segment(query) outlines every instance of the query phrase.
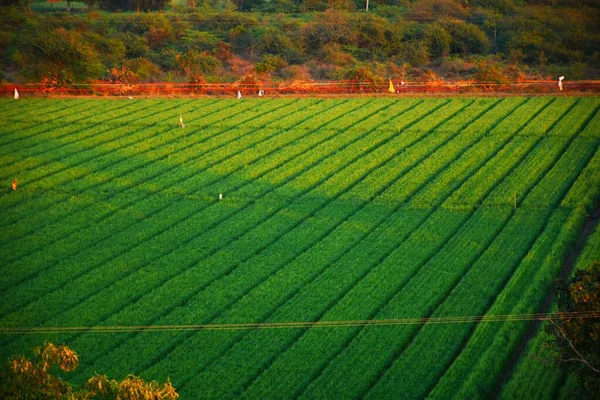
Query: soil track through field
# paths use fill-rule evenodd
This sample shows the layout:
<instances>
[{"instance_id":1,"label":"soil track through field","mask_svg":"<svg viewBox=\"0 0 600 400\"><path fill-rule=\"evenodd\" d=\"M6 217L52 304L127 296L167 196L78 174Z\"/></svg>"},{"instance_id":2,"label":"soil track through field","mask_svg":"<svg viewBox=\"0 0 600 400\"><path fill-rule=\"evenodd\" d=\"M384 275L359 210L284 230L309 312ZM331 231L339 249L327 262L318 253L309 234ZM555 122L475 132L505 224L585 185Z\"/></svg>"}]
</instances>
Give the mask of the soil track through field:
<instances>
[{"instance_id":1,"label":"soil track through field","mask_svg":"<svg viewBox=\"0 0 600 400\"><path fill-rule=\"evenodd\" d=\"M597 203L593 212L587 218L576 245L565 261L559 278L559 282L563 282L572 270L575 262L582 251L589 236L593 233L596 226L600 221L600 203ZM544 320L540 319L532 322L524 337L522 338L509 362L508 367L501 377L493 393L493 398L498 399L504 386L508 381L519 361L524 353L529 341L533 339L538 332L541 324ZM547 313L552 304L556 291L557 283L554 287L547 295L542 307L538 313Z\"/></svg>"}]
</instances>

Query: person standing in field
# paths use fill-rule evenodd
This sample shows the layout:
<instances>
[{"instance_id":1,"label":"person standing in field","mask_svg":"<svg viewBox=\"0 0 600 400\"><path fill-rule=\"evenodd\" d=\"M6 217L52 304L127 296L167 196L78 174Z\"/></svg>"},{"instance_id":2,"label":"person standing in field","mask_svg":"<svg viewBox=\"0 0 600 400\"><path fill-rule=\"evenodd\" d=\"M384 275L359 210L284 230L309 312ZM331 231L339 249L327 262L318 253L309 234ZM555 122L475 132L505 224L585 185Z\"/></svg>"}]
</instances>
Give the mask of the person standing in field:
<instances>
[{"instance_id":1,"label":"person standing in field","mask_svg":"<svg viewBox=\"0 0 600 400\"><path fill-rule=\"evenodd\" d=\"M17 178L15 178L12 182L12 190L15 191L16 191L17 187Z\"/></svg>"}]
</instances>

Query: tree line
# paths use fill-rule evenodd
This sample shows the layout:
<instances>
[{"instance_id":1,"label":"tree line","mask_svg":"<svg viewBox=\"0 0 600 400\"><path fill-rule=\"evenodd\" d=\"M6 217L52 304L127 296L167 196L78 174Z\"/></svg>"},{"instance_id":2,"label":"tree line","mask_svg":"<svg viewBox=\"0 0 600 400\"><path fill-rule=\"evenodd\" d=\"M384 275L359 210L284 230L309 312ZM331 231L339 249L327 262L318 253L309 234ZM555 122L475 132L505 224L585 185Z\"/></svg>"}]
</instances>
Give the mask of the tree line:
<instances>
[{"instance_id":1,"label":"tree line","mask_svg":"<svg viewBox=\"0 0 600 400\"><path fill-rule=\"evenodd\" d=\"M551 78L565 74L569 79L580 79L597 76L600 57L600 8L595 1L545 0L531 1L501 0L385 0L370 4L369 12L364 10L365 4L355 0L188 0L184 3L175 3L164 0L87 0L91 12L71 14L64 12L42 13L28 12L23 0L0 0L5 6L0 14L0 79L11 82L39 82L55 85L101 80L125 83L160 81L202 82L207 81L234 81L249 75L272 80L338 80L343 79L381 81L393 77L409 80L468 79L502 82L526 78ZM163 10L168 6L169 10L158 12L142 12L146 10ZM119 12L124 10L143 10L139 13Z\"/></svg>"}]
</instances>

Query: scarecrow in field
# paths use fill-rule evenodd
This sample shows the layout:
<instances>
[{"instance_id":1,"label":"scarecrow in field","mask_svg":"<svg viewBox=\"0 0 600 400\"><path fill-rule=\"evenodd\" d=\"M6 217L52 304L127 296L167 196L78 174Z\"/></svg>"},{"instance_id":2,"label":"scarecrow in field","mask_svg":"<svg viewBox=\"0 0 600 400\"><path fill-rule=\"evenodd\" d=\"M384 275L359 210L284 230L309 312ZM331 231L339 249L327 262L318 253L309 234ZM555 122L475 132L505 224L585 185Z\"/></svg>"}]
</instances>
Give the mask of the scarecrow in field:
<instances>
[{"instance_id":1,"label":"scarecrow in field","mask_svg":"<svg viewBox=\"0 0 600 400\"><path fill-rule=\"evenodd\" d=\"M180 114L179 121L179 127L184 128L185 128L185 124L183 122L182 114Z\"/></svg>"},{"instance_id":2,"label":"scarecrow in field","mask_svg":"<svg viewBox=\"0 0 600 400\"><path fill-rule=\"evenodd\" d=\"M15 191L17 190L17 178L15 178L12 182L12 190Z\"/></svg>"}]
</instances>

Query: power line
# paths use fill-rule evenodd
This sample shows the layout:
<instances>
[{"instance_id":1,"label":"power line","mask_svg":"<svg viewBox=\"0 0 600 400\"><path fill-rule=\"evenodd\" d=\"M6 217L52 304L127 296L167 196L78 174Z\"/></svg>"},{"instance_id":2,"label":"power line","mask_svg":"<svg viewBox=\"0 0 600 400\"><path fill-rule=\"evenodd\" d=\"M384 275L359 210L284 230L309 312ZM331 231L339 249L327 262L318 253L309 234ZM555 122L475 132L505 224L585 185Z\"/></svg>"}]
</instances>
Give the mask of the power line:
<instances>
[{"instance_id":1,"label":"power line","mask_svg":"<svg viewBox=\"0 0 600 400\"><path fill-rule=\"evenodd\" d=\"M316 321L282 322L237 323L225 324L196 324L164 325L126 325L104 326L68 326L34 327L0 327L0 334L10 335L25 334L110 333L153 332L188 331L214 331L237 330L282 329L331 328L378 326L418 325L435 324L495 323L537 321L560 319L600 319L600 311L589 311L587 312L570 312L523 314L510 314L467 316L433 317L390 319L385 319Z\"/></svg>"}]
</instances>

